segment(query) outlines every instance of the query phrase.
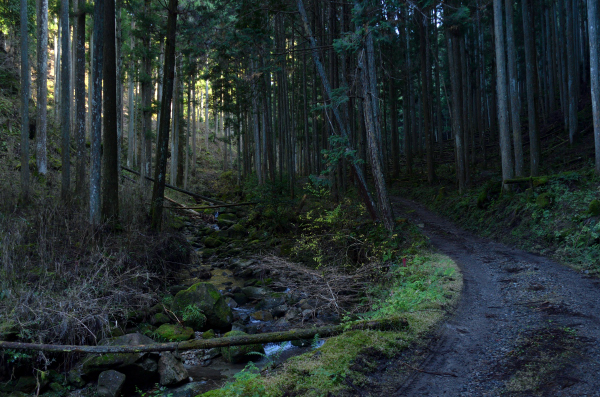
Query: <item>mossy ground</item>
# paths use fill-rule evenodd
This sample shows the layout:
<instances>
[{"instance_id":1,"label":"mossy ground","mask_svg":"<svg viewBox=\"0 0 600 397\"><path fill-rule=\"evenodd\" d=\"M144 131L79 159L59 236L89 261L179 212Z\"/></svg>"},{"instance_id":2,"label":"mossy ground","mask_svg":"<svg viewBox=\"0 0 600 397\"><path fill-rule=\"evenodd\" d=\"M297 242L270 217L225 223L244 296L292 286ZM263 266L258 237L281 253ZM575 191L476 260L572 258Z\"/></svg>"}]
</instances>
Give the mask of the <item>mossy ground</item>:
<instances>
[{"instance_id":1,"label":"mossy ground","mask_svg":"<svg viewBox=\"0 0 600 397\"><path fill-rule=\"evenodd\" d=\"M279 370L262 377L248 369L234 382L227 385L222 389L206 393L202 396L250 396L254 395L271 396L325 396L331 393L342 393L355 387L361 387L373 381L368 376L377 366L377 360L381 358L392 358L400 355L409 347L422 343L425 338L445 316L448 310L457 304L462 288L462 277L455 263L445 255L428 253L410 257L406 267L399 266L390 270L390 282L386 285L381 285L371 291L373 310L363 315L362 318L384 318L393 314L407 318L409 324L409 328L390 331L351 331L336 337L329 338L323 346L310 352L290 359ZM407 368L397 368L399 377Z\"/></svg>"}]
</instances>

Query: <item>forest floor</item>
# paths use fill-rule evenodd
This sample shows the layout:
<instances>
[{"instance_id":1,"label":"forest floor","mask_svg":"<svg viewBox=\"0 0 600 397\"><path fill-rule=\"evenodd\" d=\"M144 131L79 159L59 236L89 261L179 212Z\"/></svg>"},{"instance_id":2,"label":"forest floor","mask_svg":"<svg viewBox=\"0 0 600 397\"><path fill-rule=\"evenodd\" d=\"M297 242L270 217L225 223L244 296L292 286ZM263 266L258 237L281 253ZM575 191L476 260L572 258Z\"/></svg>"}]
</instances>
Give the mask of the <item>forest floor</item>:
<instances>
[{"instance_id":1,"label":"forest floor","mask_svg":"<svg viewBox=\"0 0 600 397\"><path fill-rule=\"evenodd\" d=\"M396 197L392 201L397 215L404 216L419 226L435 248L455 261L463 272L464 280L463 294L456 311L432 336L427 348L415 348L412 353L422 360L408 380L397 378L398 369L393 361L382 360L379 370L370 375L372 382L368 390L363 390L362 395L433 396L576 396L600 396L600 348L597 343L600 338L600 282L584 273L575 271L544 257L532 254L468 233L442 217L409 200Z\"/></svg>"}]
</instances>

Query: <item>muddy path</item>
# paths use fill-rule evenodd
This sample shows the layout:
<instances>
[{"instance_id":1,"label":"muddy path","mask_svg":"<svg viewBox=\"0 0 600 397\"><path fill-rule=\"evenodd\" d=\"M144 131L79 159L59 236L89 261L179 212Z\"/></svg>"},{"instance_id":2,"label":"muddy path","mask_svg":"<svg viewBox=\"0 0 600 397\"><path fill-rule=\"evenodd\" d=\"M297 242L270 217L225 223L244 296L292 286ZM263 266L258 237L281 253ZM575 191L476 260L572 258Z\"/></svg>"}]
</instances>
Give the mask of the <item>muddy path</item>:
<instances>
[{"instance_id":1,"label":"muddy path","mask_svg":"<svg viewBox=\"0 0 600 397\"><path fill-rule=\"evenodd\" d=\"M408 218L422 229L436 249L454 259L462 270L464 278L464 291L456 312L444 323L433 337L427 348L416 352L419 371L414 371L407 377L395 376L401 369L388 367L377 375L380 386L368 391L365 395L429 396L600 396L600 281L589 278L551 260L472 235L414 202L400 198L393 198L395 213Z\"/></svg>"}]
</instances>

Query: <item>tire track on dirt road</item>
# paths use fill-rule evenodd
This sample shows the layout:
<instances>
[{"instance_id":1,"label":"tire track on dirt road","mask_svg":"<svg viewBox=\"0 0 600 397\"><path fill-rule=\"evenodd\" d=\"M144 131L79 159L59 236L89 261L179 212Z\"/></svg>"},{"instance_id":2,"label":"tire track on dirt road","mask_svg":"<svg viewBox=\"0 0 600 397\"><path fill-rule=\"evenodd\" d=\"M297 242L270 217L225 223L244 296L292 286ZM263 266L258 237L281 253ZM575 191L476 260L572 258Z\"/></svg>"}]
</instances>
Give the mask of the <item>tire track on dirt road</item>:
<instances>
[{"instance_id":1,"label":"tire track on dirt road","mask_svg":"<svg viewBox=\"0 0 600 397\"><path fill-rule=\"evenodd\" d=\"M397 396L600 396L600 293L599 282L551 260L472 235L418 204L404 198L393 198L393 204L396 214L404 216L420 226L435 248L455 260L463 273L464 283L463 295L454 314L440 327L429 346L422 354L422 361L419 367L423 372L415 371L394 390ZM440 376L436 374L453 374L453 376Z\"/></svg>"}]
</instances>

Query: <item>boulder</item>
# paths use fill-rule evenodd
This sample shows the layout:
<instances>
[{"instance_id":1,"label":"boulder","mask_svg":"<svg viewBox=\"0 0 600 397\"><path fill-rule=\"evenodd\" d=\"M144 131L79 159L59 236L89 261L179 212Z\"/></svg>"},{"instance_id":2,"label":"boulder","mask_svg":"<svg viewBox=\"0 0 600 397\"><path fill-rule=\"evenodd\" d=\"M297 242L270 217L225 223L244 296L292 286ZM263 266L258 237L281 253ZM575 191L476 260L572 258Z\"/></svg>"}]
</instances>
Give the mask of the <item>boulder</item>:
<instances>
[{"instance_id":1,"label":"boulder","mask_svg":"<svg viewBox=\"0 0 600 397\"><path fill-rule=\"evenodd\" d=\"M98 378L97 393L98 397L118 397L121 393L126 379L126 375L114 370L108 370L100 373Z\"/></svg>"},{"instance_id":2,"label":"boulder","mask_svg":"<svg viewBox=\"0 0 600 397\"><path fill-rule=\"evenodd\" d=\"M194 335L194 330L189 327L185 327L178 324L163 324L155 331L159 336L164 339L171 342L178 342L187 340L191 339Z\"/></svg>"},{"instance_id":3,"label":"boulder","mask_svg":"<svg viewBox=\"0 0 600 397\"><path fill-rule=\"evenodd\" d=\"M260 301L255 307L256 310L269 310L281 305L285 304L285 298L283 297L269 297Z\"/></svg>"},{"instance_id":4,"label":"boulder","mask_svg":"<svg viewBox=\"0 0 600 397\"><path fill-rule=\"evenodd\" d=\"M206 386L206 381L202 381L200 382L191 382L181 386L175 388L171 388L165 391L163 395L165 397L194 397L200 395L205 390Z\"/></svg>"},{"instance_id":5,"label":"boulder","mask_svg":"<svg viewBox=\"0 0 600 397\"><path fill-rule=\"evenodd\" d=\"M257 362L260 358L260 354L250 354L254 352L264 354L264 347L260 344L251 344L253 345L230 346L221 348L221 353L226 361L230 363L241 363L249 361L253 359ZM230 331L223 336L226 337L230 337L247 335L247 333L240 331Z\"/></svg>"},{"instance_id":6,"label":"boulder","mask_svg":"<svg viewBox=\"0 0 600 397\"><path fill-rule=\"evenodd\" d=\"M251 314L251 317L259 321L271 321L274 319L273 318L272 314L268 311L264 311L260 310L262 311L258 311Z\"/></svg>"},{"instance_id":7,"label":"boulder","mask_svg":"<svg viewBox=\"0 0 600 397\"><path fill-rule=\"evenodd\" d=\"M210 339L215 338L216 335L214 330L210 329L211 330L208 330L203 333L202 334L202 339Z\"/></svg>"},{"instance_id":8,"label":"boulder","mask_svg":"<svg viewBox=\"0 0 600 397\"><path fill-rule=\"evenodd\" d=\"M168 323L172 320L165 314L163 313L157 313L152 317L151 322L152 324L157 326Z\"/></svg>"},{"instance_id":9,"label":"boulder","mask_svg":"<svg viewBox=\"0 0 600 397\"><path fill-rule=\"evenodd\" d=\"M160 384L164 386L179 384L188 378L187 370L184 367L180 357L170 352L162 352L158 364L158 371L160 378Z\"/></svg>"},{"instance_id":10,"label":"boulder","mask_svg":"<svg viewBox=\"0 0 600 397\"><path fill-rule=\"evenodd\" d=\"M232 295L234 295L233 298L239 306L246 304L248 301L248 299L246 295L240 292L237 292Z\"/></svg>"},{"instance_id":11,"label":"boulder","mask_svg":"<svg viewBox=\"0 0 600 397\"><path fill-rule=\"evenodd\" d=\"M82 388L84 387L86 383L84 379L82 377L78 370L74 369L73 369L68 373L67 378L68 384L73 386L76 388Z\"/></svg>"},{"instance_id":12,"label":"boulder","mask_svg":"<svg viewBox=\"0 0 600 397\"><path fill-rule=\"evenodd\" d=\"M91 379L100 373L112 369L117 370L125 375L130 379L135 380L135 385L142 387L148 386L155 383L155 377L157 369L156 362L152 353L111 353L113 354L95 355L89 355L83 360L82 371L83 378ZM114 338L101 340L99 345L124 345L128 346L145 345L156 343L151 339L138 333L133 333Z\"/></svg>"},{"instance_id":13,"label":"boulder","mask_svg":"<svg viewBox=\"0 0 600 397\"><path fill-rule=\"evenodd\" d=\"M256 287L252 286L248 286L241 289L244 295L246 295L249 299L253 299L257 300L265 298L269 293L265 288Z\"/></svg>"},{"instance_id":14,"label":"boulder","mask_svg":"<svg viewBox=\"0 0 600 397\"><path fill-rule=\"evenodd\" d=\"M226 300L227 305L231 308L233 309L237 307L238 305L238 304L235 299L231 298L232 297L227 297Z\"/></svg>"},{"instance_id":15,"label":"boulder","mask_svg":"<svg viewBox=\"0 0 600 397\"><path fill-rule=\"evenodd\" d=\"M192 305L197 307L207 317L206 328L226 329L230 329L233 316L231 309L227 304L215 286L209 283L198 283L185 290L180 292L174 297L173 304L174 311L182 312L187 306Z\"/></svg>"},{"instance_id":16,"label":"boulder","mask_svg":"<svg viewBox=\"0 0 600 397\"><path fill-rule=\"evenodd\" d=\"M207 248L212 249L216 248L222 245L223 243L222 241L217 238L209 237L208 237L204 240L204 244Z\"/></svg>"}]
</instances>

